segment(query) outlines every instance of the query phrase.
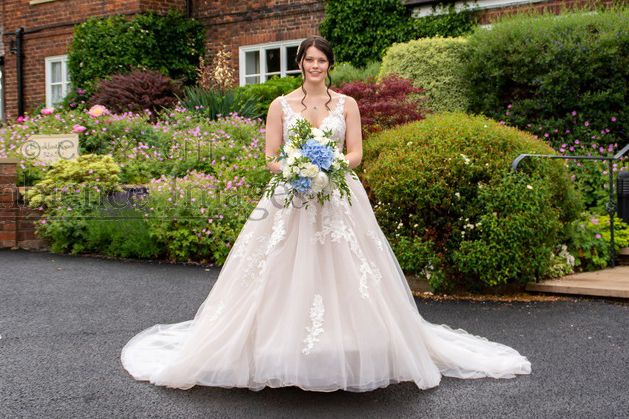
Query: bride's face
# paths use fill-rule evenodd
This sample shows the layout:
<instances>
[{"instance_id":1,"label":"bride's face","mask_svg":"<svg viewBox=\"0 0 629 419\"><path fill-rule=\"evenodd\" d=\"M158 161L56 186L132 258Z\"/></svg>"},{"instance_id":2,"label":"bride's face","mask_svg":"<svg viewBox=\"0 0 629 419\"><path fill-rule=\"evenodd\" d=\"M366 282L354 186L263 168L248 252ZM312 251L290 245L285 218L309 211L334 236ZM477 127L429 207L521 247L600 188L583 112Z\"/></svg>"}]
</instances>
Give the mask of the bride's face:
<instances>
[{"instance_id":1,"label":"bride's face","mask_svg":"<svg viewBox=\"0 0 629 419\"><path fill-rule=\"evenodd\" d=\"M325 54L314 46L312 46L307 49L301 64L300 67L304 73L305 81L315 82L324 82L328 72L329 66L329 62Z\"/></svg>"}]
</instances>

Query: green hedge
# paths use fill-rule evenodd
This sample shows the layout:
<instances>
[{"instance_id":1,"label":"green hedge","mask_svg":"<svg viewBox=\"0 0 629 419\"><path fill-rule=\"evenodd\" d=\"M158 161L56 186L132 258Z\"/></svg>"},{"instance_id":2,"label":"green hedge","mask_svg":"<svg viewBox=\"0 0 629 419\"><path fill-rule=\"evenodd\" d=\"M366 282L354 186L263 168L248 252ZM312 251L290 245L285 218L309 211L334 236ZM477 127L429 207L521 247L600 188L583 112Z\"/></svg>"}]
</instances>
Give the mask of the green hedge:
<instances>
[{"instance_id":1,"label":"green hedge","mask_svg":"<svg viewBox=\"0 0 629 419\"><path fill-rule=\"evenodd\" d=\"M140 14L130 20L122 16L116 16L104 18L92 18L75 27L73 40L69 48L68 63L73 85L87 90L91 92L98 80L114 74L126 73L136 68L157 70L174 79L179 79L190 85L196 78L196 68L200 56L204 55L205 43L205 28L197 21L186 18L178 12L171 11L164 17L152 13Z\"/></svg>"},{"instance_id":2,"label":"green hedge","mask_svg":"<svg viewBox=\"0 0 629 419\"><path fill-rule=\"evenodd\" d=\"M581 206L579 196L574 192L562 162L546 160L528 160L516 175L510 171L511 161L521 153L551 153L552 149L525 132L501 125L487 118L471 116L461 113L434 114L420 122L408 124L374 135L366 142L362 176L368 184L376 215L404 270L426 276L434 288L441 290L460 288L471 290L503 284L522 283L548 275L552 253L564 237L565 226L578 216Z\"/></svg>"},{"instance_id":3,"label":"green hedge","mask_svg":"<svg viewBox=\"0 0 629 419\"><path fill-rule=\"evenodd\" d=\"M395 44L386 51L382 64L379 77L394 73L412 80L415 86L427 89L425 107L437 112L446 111L464 111L468 108L467 83L464 76L464 65L463 58L467 48L467 42L463 37L449 38L436 37L416 40L401 44Z\"/></svg>"},{"instance_id":4,"label":"green hedge","mask_svg":"<svg viewBox=\"0 0 629 419\"><path fill-rule=\"evenodd\" d=\"M474 14L468 11L457 13L453 7L447 7L447 13L439 15L433 15L416 19L411 16L411 10L398 0L327 0L324 19L320 26L320 33L332 43L337 61L342 62L349 62L355 66L362 67L373 61L379 61L386 48L396 42L404 42L417 38L435 36L458 36L469 32L475 25L475 19Z\"/></svg>"},{"instance_id":5,"label":"green hedge","mask_svg":"<svg viewBox=\"0 0 629 419\"><path fill-rule=\"evenodd\" d=\"M568 13L557 16L517 16L493 25L491 30L479 29L470 37L464 77L469 81L470 110L547 137L557 132L553 144L562 144L563 134L574 134L575 129L581 129L580 140L608 144L622 142L629 127L629 107L627 103L629 72L629 8L585 13ZM597 133L613 127L609 125L615 125L616 131L597 138ZM575 128L575 119L579 125Z\"/></svg>"}]
</instances>

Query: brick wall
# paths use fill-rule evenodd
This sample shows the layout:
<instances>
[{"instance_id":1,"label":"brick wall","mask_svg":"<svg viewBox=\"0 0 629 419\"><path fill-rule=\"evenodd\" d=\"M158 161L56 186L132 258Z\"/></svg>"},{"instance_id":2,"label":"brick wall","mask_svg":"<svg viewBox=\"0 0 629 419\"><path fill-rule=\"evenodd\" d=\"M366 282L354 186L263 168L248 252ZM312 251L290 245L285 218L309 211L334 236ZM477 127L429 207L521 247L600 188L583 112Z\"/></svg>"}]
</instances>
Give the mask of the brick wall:
<instances>
[{"instance_id":1,"label":"brick wall","mask_svg":"<svg viewBox=\"0 0 629 419\"><path fill-rule=\"evenodd\" d=\"M25 207L20 200L20 195L16 183L17 182L16 173L17 159L0 159L0 248L42 249L46 247L46 242L36 236L35 232L36 224L41 217L41 211Z\"/></svg>"},{"instance_id":2,"label":"brick wall","mask_svg":"<svg viewBox=\"0 0 629 419\"><path fill-rule=\"evenodd\" d=\"M16 159L0 159L0 248L13 247L17 246L17 208L16 203L17 199L16 176Z\"/></svg>"},{"instance_id":3,"label":"brick wall","mask_svg":"<svg viewBox=\"0 0 629 419\"><path fill-rule=\"evenodd\" d=\"M207 48L210 55L214 54L224 42L231 54L233 67L236 71L236 78L238 67L238 55L240 46L297 39L319 34L319 25L324 16L324 0L285 0L265 1L255 0L232 2L227 2L219 0L196 0L194 3L193 16L204 24L207 29Z\"/></svg>"}]
</instances>

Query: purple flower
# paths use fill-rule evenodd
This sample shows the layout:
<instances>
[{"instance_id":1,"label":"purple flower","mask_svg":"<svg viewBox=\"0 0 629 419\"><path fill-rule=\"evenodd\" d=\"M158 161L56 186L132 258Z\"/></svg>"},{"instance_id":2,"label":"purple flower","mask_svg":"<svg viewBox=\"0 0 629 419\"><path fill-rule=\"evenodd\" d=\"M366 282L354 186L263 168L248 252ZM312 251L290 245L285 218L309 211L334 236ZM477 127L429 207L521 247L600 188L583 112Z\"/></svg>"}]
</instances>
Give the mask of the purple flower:
<instances>
[{"instance_id":1,"label":"purple flower","mask_svg":"<svg viewBox=\"0 0 629 419\"><path fill-rule=\"evenodd\" d=\"M577 112L576 111L572 111L571 115L572 113L572 116L576 116L577 114Z\"/></svg>"}]
</instances>

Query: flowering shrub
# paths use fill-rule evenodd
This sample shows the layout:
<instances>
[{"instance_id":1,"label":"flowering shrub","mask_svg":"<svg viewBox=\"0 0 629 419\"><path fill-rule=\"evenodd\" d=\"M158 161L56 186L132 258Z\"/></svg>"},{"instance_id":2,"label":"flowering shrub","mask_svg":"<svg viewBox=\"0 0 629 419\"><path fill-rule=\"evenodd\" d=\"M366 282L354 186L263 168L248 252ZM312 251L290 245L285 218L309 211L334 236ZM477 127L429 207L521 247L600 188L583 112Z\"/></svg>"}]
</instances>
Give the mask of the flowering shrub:
<instances>
[{"instance_id":1,"label":"flowering shrub","mask_svg":"<svg viewBox=\"0 0 629 419\"><path fill-rule=\"evenodd\" d=\"M164 246L166 256L172 261L188 261L193 260L223 264L239 232L258 201L262 190L248 183L245 177L235 175L229 179L216 177L212 175L192 171L181 178L164 176L151 181L149 185L150 192L142 204L151 235Z\"/></svg>"},{"instance_id":2,"label":"flowering shrub","mask_svg":"<svg viewBox=\"0 0 629 419\"><path fill-rule=\"evenodd\" d=\"M464 76L469 82L470 111L482 113L497 120L504 119L504 108L511 105L508 111L511 124L525 130L555 133L556 145L568 142L560 139L566 130L574 131L574 135L582 142L590 142L591 135L597 135L593 142L605 147L610 144L626 142L626 133L629 128L629 107L626 100L629 76L627 61L629 40L629 8L616 9L591 13L565 13L558 17L551 15L534 17L528 16L514 17L493 25L491 30L478 29L469 39L469 48L466 56ZM612 128L610 118L618 118Z\"/></svg>"},{"instance_id":3,"label":"flowering shrub","mask_svg":"<svg viewBox=\"0 0 629 419\"><path fill-rule=\"evenodd\" d=\"M557 161L543 160L527 161L516 175L510 172L510 163L521 153L552 153L552 149L531 135L513 128L505 127L484 117L476 117L458 113L432 115L422 121L409 124L374 135L365 145L362 177L368 184L377 217L404 269L427 277L433 287L441 290L453 288L478 289L487 286L523 282L548 275L553 251L561 242L565 226L578 216L581 206L579 197L574 191L563 164Z\"/></svg>"},{"instance_id":4,"label":"flowering shrub","mask_svg":"<svg viewBox=\"0 0 629 419\"><path fill-rule=\"evenodd\" d=\"M338 91L352 97L357 101L360 112L363 131L364 135L409 122L424 119L424 112L421 106L422 102L418 96L424 89L414 87L410 81L391 74L379 82L369 81L357 81L344 84Z\"/></svg>"},{"instance_id":5,"label":"flowering shrub","mask_svg":"<svg viewBox=\"0 0 629 419\"><path fill-rule=\"evenodd\" d=\"M162 115L163 120L151 123L145 114L113 114L103 107L94 107L84 111L53 112L25 118L0 131L0 156L20 157L20 184L24 179L35 186L28 198L45 209L41 236L47 238L53 251L85 252L90 251L125 257L167 257L174 260L195 260L222 263L252 207L252 203L262 195L262 189L270 177L264 157L263 142L264 131L260 121L232 115L211 121L179 108ZM113 186L128 183L162 185L172 181L178 185L170 192L177 192L190 185L199 190L209 190L204 207L191 207L180 202L170 202L164 188L151 187L152 194L142 202L129 202L112 212L112 207L89 201L90 205L79 205L80 188L72 189L71 184L88 182L90 186L98 186L103 196L114 190ZM89 150L100 154L95 156L82 155L77 162L64 160L53 166L26 159L18 151L32 133L56 134L77 131L82 154ZM51 185L58 189L66 187L69 192L58 204L47 206L44 192ZM139 231L135 242L126 232ZM67 178L66 171L79 178Z\"/></svg>"},{"instance_id":6,"label":"flowering shrub","mask_svg":"<svg viewBox=\"0 0 629 419\"><path fill-rule=\"evenodd\" d=\"M583 115L573 109L563 122L570 121L570 125L564 126L563 130L554 127L552 123L538 124L526 123L526 130L533 133L552 147L557 154L567 156L578 156L611 157L619 151L619 144L611 142L616 138L620 138L624 135L622 125L618 118L614 115L608 116L608 122L603 129L599 130L594 129L588 116ZM606 212L606 205L609 199L608 174L608 162L604 161L580 160L567 160L566 163L577 188L582 194L586 208L592 211L601 213ZM499 123L503 124L515 125L511 112L512 105L508 104ZM614 175L623 170L622 161L613 163L612 168Z\"/></svg>"},{"instance_id":7,"label":"flowering shrub","mask_svg":"<svg viewBox=\"0 0 629 419\"><path fill-rule=\"evenodd\" d=\"M610 219L609 215L595 215L584 212L581 217L571 223L568 230L569 240L568 246L570 253L575 257L575 266L578 270L587 271L602 269L608 266L610 258L610 233L609 231ZM623 222L619 217L614 218L615 232L615 244L616 252L623 248L629 247L629 225Z\"/></svg>"},{"instance_id":8,"label":"flowering shrub","mask_svg":"<svg viewBox=\"0 0 629 419\"><path fill-rule=\"evenodd\" d=\"M110 154L121 168L120 183L144 183L163 174L182 176L190 170L200 170L212 173L217 171L236 170L238 174L252 176L257 179L264 170L256 160L264 158L261 149L264 132L259 121L233 115L214 121L209 121L196 114L178 108L163 116L163 120L151 123L146 115L128 113L119 115L111 114L104 108L93 107L86 111L55 112L50 115L40 115L28 117L0 132L0 157L16 157L22 159L18 169L20 184L30 186L40 179L47 168L45 163L27 159L19 152L22 146L32 134L58 134L74 132L79 134L80 153Z\"/></svg>"}]
</instances>

